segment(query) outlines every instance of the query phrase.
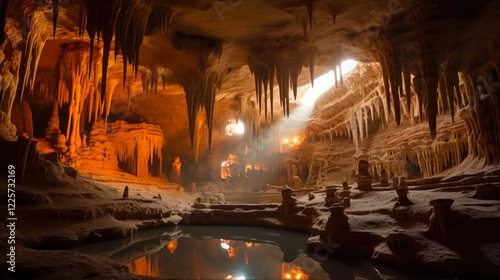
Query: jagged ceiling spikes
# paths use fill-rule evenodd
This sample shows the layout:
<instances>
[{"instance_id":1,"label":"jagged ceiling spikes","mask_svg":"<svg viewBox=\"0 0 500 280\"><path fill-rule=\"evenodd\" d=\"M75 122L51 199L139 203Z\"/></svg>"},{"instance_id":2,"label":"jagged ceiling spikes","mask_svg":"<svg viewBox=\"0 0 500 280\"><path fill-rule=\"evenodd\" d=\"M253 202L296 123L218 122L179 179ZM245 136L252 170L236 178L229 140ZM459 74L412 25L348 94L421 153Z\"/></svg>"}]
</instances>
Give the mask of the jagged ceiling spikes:
<instances>
[{"instance_id":1,"label":"jagged ceiling spikes","mask_svg":"<svg viewBox=\"0 0 500 280\"><path fill-rule=\"evenodd\" d=\"M314 82L315 78L314 69L316 54L315 52L314 55L312 55L309 61L309 69L310 73L311 87L314 87Z\"/></svg>"},{"instance_id":2,"label":"jagged ceiling spikes","mask_svg":"<svg viewBox=\"0 0 500 280\"><path fill-rule=\"evenodd\" d=\"M299 69L296 68L292 66L292 68L290 74L290 80L292 88L294 99L295 101L297 98L298 78L300 71L301 65Z\"/></svg>"},{"instance_id":3,"label":"jagged ceiling spikes","mask_svg":"<svg viewBox=\"0 0 500 280\"><path fill-rule=\"evenodd\" d=\"M208 83L206 91L207 90L208 91L205 97L205 107L206 117L209 135L208 136L208 142L209 148L211 148L212 140L213 122L213 118L215 105L216 85L220 83L220 79L215 76L215 74L213 74L207 79L209 84Z\"/></svg>"},{"instance_id":4,"label":"jagged ceiling spikes","mask_svg":"<svg viewBox=\"0 0 500 280\"><path fill-rule=\"evenodd\" d=\"M261 112L261 104L262 86L262 74L261 69L258 69L254 75L256 92L256 99L259 106L259 112Z\"/></svg>"},{"instance_id":5,"label":"jagged ceiling spikes","mask_svg":"<svg viewBox=\"0 0 500 280\"><path fill-rule=\"evenodd\" d=\"M312 30L313 22L313 18L314 4L315 0L305 0L305 3L304 3L306 7L308 16L310 29Z\"/></svg>"},{"instance_id":6,"label":"jagged ceiling spikes","mask_svg":"<svg viewBox=\"0 0 500 280\"><path fill-rule=\"evenodd\" d=\"M389 74L387 64L385 57L382 53L379 53L379 58L382 71L384 86L386 100L387 108L388 109L386 113L388 115L390 115L390 108L389 110L391 103L391 97L389 81Z\"/></svg>"},{"instance_id":7,"label":"jagged ceiling spikes","mask_svg":"<svg viewBox=\"0 0 500 280\"><path fill-rule=\"evenodd\" d=\"M448 109L449 108L448 103L449 97L448 99L448 94L449 94L447 89L446 80L443 72L440 72L439 75L438 87L439 89L439 97L441 100L441 101L443 108L443 113L445 113Z\"/></svg>"},{"instance_id":8,"label":"jagged ceiling spikes","mask_svg":"<svg viewBox=\"0 0 500 280\"><path fill-rule=\"evenodd\" d=\"M267 123L268 118L267 113L268 115L268 102L267 104L268 96L268 88L269 78L266 73L266 76L265 74L263 82L264 86L264 103L265 111L264 109L265 115L265 120Z\"/></svg>"},{"instance_id":9,"label":"jagged ceiling spikes","mask_svg":"<svg viewBox=\"0 0 500 280\"><path fill-rule=\"evenodd\" d=\"M273 119L274 115L274 83L275 71L274 62L268 70L269 84L270 95L269 93L270 99L270 105L271 115L271 119Z\"/></svg>"},{"instance_id":10,"label":"jagged ceiling spikes","mask_svg":"<svg viewBox=\"0 0 500 280\"><path fill-rule=\"evenodd\" d=\"M306 20L302 20L302 26L303 30L304 38L307 38L307 26L308 24Z\"/></svg>"},{"instance_id":11,"label":"jagged ceiling spikes","mask_svg":"<svg viewBox=\"0 0 500 280\"><path fill-rule=\"evenodd\" d=\"M0 2L0 45L2 45L6 38L5 29L6 22L6 18L9 0L3 0L1 1Z\"/></svg>"},{"instance_id":12,"label":"jagged ceiling spikes","mask_svg":"<svg viewBox=\"0 0 500 280\"><path fill-rule=\"evenodd\" d=\"M413 79L413 84L415 88L415 92L417 96L418 105L419 113L419 121L422 122L423 120L423 104L422 83L422 78L418 76L415 76Z\"/></svg>"},{"instance_id":13,"label":"jagged ceiling spikes","mask_svg":"<svg viewBox=\"0 0 500 280\"><path fill-rule=\"evenodd\" d=\"M459 108L462 106L462 93L460 89L459 79L458 72L454 72L450 73L450 78L451 82L454 86L456 94L457 100L457 104Z\"/></svg>"},{"instance_id":14,"label":"jagged ceiling spikes","mask_svg":"<svg viewBox=\"0 0 500 280\"><path fill-rule=\"evenodd\" d=\"M57 21L58 23L59 8L60 0L52 0L53 10L53 37L55 37L56 33Z\"/></svg>"},{"instance_id":15,"label":"jagged ceiling spikes","mask_svg":"<svg viewBox=\"0 0 500 280\"><path fill-rule=\"evenodd\" d=\"M448 98L448 105L450 109L450 113L452 118L452 123L454 123L455 108L454 101L454 86L452 78L451 79L452 72L445 72L443 73L444 77L444 81L446 85L446 89Z\"/></svg>"},{"instance_id":16,"label":"jagged ceiling spikes","mask_svg":"<svg viewBox=\"0 0 500 280\"><path fill-rule=\"evenodd\" d=\"M338 64L339 72L340 80L340 84L343 85L343 78L342 67L342 63L340 63Z\"/></svg>"},{"instance_id":17,"label":"jagged ceiling spikes","mask_svg":"<svg viewBox=\"0 0 500 280\"><path fill-rule=\"evenodd\" d=\"M403 77L405 89L405 93L406 97L407 105L408 112L411 112L411 73L409 69L407 68L409 67L408 64L405 64L404 66L403 73Z\"/></svg>"},{"instance_id":18,"label":"jagged ceiling spikes","mask_svg":"<svg viewBox=\"0 0 500 280\"><path fill-rule=\"evenodd\" d=\"M87 24L87 10L84 5L84 7L81 8L79 12L79 37L83 37Z\"/></svg>"},{"instance_id":19,"label":"jagged ceiling spikes","mask_svg":"<svg viewBox=\"0 0 500 280\"><path fill-rule=\"evenodd\" d=\"M427 104L426 109L431 136L433 139L436 137L437 115L437 96L438 78L433 76L425 76L423 80L424 80L427 96Z\"/></svg>"},{"instance_id":20,"label":"jagged ceiling spikes","mask_svg":"<svg viewBox=\"0 0 500 280\"><path fill-rule=\"evenodd\" d=\"M393 68L391 82L390 80L391 87L391 91L393 102L394 111L394 115L397 125L399 125L401 120L400 109L400 104L399 93L398 89L397 78L396 77L401 73L397 73L395 68Z\"/></svg>"}]
</instances>

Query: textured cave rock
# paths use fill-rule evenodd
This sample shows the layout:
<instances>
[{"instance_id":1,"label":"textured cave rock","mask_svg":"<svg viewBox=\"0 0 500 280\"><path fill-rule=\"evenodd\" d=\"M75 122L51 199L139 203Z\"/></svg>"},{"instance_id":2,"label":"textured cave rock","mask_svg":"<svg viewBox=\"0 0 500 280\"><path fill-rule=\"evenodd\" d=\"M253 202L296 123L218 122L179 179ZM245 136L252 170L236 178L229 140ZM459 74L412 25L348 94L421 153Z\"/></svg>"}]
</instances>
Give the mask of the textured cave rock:
<instances>
[{"instance_id":1,"label":"textured cave rock","mask_svg":"<svg viewBox=\"0 0 500 280\"><path fill-rule=\"evenodd\" d=\"M449 166L457 165L467 155L483 159L489 164L498 164L499 125L498 86L498 55L492 46L498 43L498 1L482 2L459 8L449 3L398 1L379 1L355 4L344 1L307 1L303 4L276 2L260 3L261 16L252 23L244 19L253 16L255 8L252 3L244 3L222 12L209 4L200 10L172 2L130 0L125 3L118 1L113 5L89 1L65 3L55 1L51 4L17 1L5 8L5 34L2 85L2 135L12 140L15 133L10 118L14 96L32 101L43 97L48 103L57 99L60 107L71 100L79 100L81 104L70 105L70 124L64 129L69 153L75 153L81 146L78 126L90 125L101 117L106 119L115 109L112 105L117 96L128 95L128 114L121 119L135 117L136 106L133 98L152 90L156 93L169 94L171 88L164 86L172 83L182 86L185 93L190 147L185 144L183 154L193 156L196 163L204 156L211 143L222 135L212 136L212 130L222 130L226 118L241 118L247 126L248 137L261 137L272 122L279 121L281 115L289 116L301 94L300 87L331 68L339 75L341 61L346 58L354 58L364 62L376 62L374 71L368 66L357 74L360 81L336 86L338 90L347 92L350 101L347 105L336 97L333 103L325 96L315 109L318 125L310 126L307 133L327 137L349 137L358 149L382 127L395 122L401 126L429 124L429 131L417 137L429 139L405 147L403 161L392 160L394 153L387 144L386 150L370 157L372 176L384 169L405 176L402 166L408 163L418 166L423 176L430 176ZM451 137L441 119L450 114L453 127ZM436 145L446 154L435 159L428 153L436 153L433 141L444 142ZM158 124L163 121L141 110L141 117ZM22 18L21 27L9 19ZM19 59L20 68L8 68ZM51 75L50 69L58 69L59 75ZM187 127L177 127L176 131L181 134ZM491 112L494 118L485 118L487 112ZM230 105L237 97L239 105ZM358 9L371 12L359 14ZM86 121L79 124L82 114Z\"/></svg>"},{"instance_id":2,"label":"textured cave rock","mask_svg":"<svg viewBox=\"0 0 500 280\"><path fill-rule=\"evenodd\" d=\"M464 263L467 253L439 246L472 233L457 230L460 225L490 227L491 235L474 245L488 254L498 232L497 209L500 154L500 1L323 0L271 1L246 0L221 11L221 5L232 1L95 0L73 1L0 0L0 146L2 167L15 163L19 171L19 182L32 189L19 191L20 204L34 208L23 213L27 222L39 222L41 230L26 239L31 246L59 248L90 241L129 236L139 229L180 223L263 225L311 232L315 246L328 242L363 255L397 263L435 268L451 260L451 272ZM259 191L272 184L277 204L219 204L218 189L228 187L233 194L263 199ZM309 86L321 87L315 79L331 71L340 79L311 105L307 105ZM221 179L221 163L234 153L242 162L229 181ZM45 224L53 217L56 221L75 222L73 230L88 221L90 227L73 235ZM174 204L185 212L170 220L164 210L176 198L190 200L190 205ZM245 124L245 134L227 136L226 124L239 121ZM342 63L346 58L359 61L353 72L342 74ZM193 198L180 192L185 184L192 193L204 193L203 199L192 205ZM107 262L116 269L110 276L123 276L122 268ZM401 258L417 250L421 257ZM137 183L126 187L128 200L123 191L125 182ZM176 192L162 192L157 184ZM87 206L70 205L77 199ZM170 173L174 184L170 185L165 175ZM86 208L89 203L99 202L96 208ZM66 203L58 209L61 196ZM170 164L179 159L183 166Z\"/></svg>"}]
</instances>

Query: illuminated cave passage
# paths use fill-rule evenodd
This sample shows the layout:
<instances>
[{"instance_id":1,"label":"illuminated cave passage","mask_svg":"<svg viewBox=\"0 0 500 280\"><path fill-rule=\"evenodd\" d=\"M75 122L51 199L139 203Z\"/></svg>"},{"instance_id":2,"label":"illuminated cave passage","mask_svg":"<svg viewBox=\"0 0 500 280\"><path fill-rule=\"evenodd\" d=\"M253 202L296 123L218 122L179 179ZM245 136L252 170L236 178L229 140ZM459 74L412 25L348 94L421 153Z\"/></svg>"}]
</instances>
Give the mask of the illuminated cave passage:
<instances>
[{"instance_id":1,"label":"illuminated cave passage","mask_svg":"<svg viewBox=\"0 0 500 280\"><path fill-rule=\"evenodd\" d=\"M158 243L170 254L184 244L176 233L176 226L210 225L249 226L248 231L264 228L301 232L306 238L303 245L324 273L316 278L336 278L329 259L347 255L399 268L399 273L410 275L416 268L432 278L500 278L500 213L500 1L320 0L272 1L55 0L51 1L0 0L0 176L3 210L14 209L16 230L1 235L3 244L15 245L15 264L17 277L68 278L141 278L134 273L157 274L148 237L139 242L148 254L127 262L68 251L47 251L126 237L134 238L151 227L174 232ZM297 277L284 240L279 247L284 256L273 269L281 278ZM34 271L54 271L54 275L33 275ZM192 275L203 275L203 262ZM393 275L377 271L379 278L389 278ZM1 221L4 232L11 220ZM351 279L367 276L354 272ZM184 254L204 255L196 250ZM8 238L15 231L15 244ZM239 257L245 254L226 251ZM316 274L301 271L301 276Z\"/></svg>"}]
</instances>

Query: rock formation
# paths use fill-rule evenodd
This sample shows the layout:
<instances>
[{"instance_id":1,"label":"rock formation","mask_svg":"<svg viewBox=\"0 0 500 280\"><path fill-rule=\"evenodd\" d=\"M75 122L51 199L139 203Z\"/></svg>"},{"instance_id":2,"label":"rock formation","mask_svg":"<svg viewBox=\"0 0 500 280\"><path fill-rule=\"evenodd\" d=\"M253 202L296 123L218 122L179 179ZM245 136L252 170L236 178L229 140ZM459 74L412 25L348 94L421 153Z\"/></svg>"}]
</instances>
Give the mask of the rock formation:
<instances>
[{"instance_id":1,"label":"rock formation","mask_svg":"<svg viewBox=\"0 0 500 280\"><path fill-rule=\"evenodd\" d=\"M498 267L497 239L500 151L500 1L365 0L229 1L100 0L68 1L4 0L0 2L0 146L3 177L9 165L17 165L21 195L36 202L19 211L20 220L38 221L41 227L36 234L21 228L26 247L54 248L130 235L139 229L189 222L185 216L201 224L252 224L312 232L320 246L322 241L391 263L452 271L468 264ZM263 199L257 191L269 186L289 185L274 197L276 204L226 205L214 194L227 187L229 181L233 189L227 190L231 195L245 189L246 199ZM120 194L123 185L103 186L111 181L145 188L129 200L109 200ZM178 184L172 187L163 174L172 167L171 182L189 182L188 189L195 194L183 194ZM230 122L244 124L244 134L225 133ZM456 251L447 242L477 239ZM198 195L204 198L193 206L181 203L169 204L174 199L191 201ZM343 62L356 61L352 70L347 72ZM44 222L50 220L51 227L66 219L53 232ZM481 253L481 259L471 261L470 252ZM175 194L163 192L158 186L175 189ZM164 220L164 208L176 219ZM220 10L220 5L231 2L230 9ZM40 156L36 150L56 152ZM213 188L218 191L207 195L202 191ZM483 226L476 233L469 229L477 225ZM253 177L243 173L249 168L255 173ZM87 228L80 234L81 220ZM90 210L95 200L102 204ZM428 225L424 235L418 230Z\"/></svg>"},{"instance_id":2,"label":"rock formation","mask_svg":"<svg viewBox=\"0 0 500 280\"><path fill-rule=\"evenodd\" d=\"M51 116L46 128L45 133L45 139L49 144L53 145L54 149L58 152L63 154L66 152L67 148L64 134L61 134L60 126L60 122L58 112L58 105L55 101L53 108Z\"/></svg>"},{"instance_id":3,"label":"rock formation","mask_svg":"<svg viewBox=\"0 0 500 280\"><path fill-rule=\"evenodd\" d=\"M85 146L83 147L79 158L73 158L73 162L71 164L77 168L84 170L107 171L118 171L118 162L117 149L114 143L110 141L108 134L107 136L105 125L103 121L98 121L94 123L90 132L90 136Z\"/></svg>"}]
</instances>

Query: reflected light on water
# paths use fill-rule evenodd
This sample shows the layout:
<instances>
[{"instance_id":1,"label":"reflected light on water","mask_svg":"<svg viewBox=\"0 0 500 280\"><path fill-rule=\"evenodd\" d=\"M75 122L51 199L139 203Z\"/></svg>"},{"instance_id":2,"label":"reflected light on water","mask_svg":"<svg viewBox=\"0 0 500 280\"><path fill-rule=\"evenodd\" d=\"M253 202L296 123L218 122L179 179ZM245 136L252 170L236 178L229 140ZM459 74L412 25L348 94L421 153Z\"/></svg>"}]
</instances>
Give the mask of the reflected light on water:
<instances>
[{"instance_id":1,"label":"reflected light on water","mask_svg":"<svg viewBox=\"0 0 500 280\"><path fill-rule=\"evenodd\" d=\"M169 242L167 246L168 251L172 254L174 253L178 245L178 241L176 240L172 240L174 241Z\"/></svg>"},{"instance_id":2,"label":"reflected light on water","mask_svg":"<svg viewBox=\"0 0 500 280\"><path fill-rule=\"evenodd\" d=\"M180 238L165 245L159 250L149 255L137 258L127 263L131 273L138 275L184 279L228 279L232 280L255 279L329 279L324 271L316 269L307 273L299 265L301 263L288 263L283 260L283 253L279 247L273 244L246 242L237 240L219 239L198 239ZM308 273L312 273L313 277L309 277Z\"/></svg>"},{"instance_id":3,"label":"reflected light on water","mask_svg":"<svg viewBox=\"0 0 500 280\"><path fill-rule=\"evenodd\" d=\"M160 276L159 271L159 259L153 255L147 255L149 256L145 256L138 258L127 264L128 267L130 272L137 275L151 276L155 276L156 277Z\"/></svg>"}]
</instances>

